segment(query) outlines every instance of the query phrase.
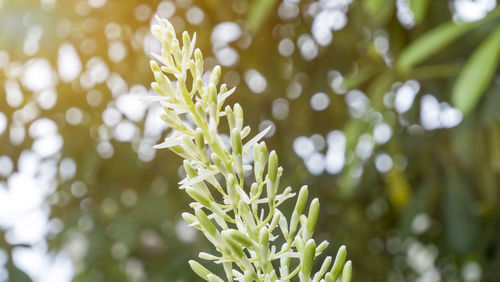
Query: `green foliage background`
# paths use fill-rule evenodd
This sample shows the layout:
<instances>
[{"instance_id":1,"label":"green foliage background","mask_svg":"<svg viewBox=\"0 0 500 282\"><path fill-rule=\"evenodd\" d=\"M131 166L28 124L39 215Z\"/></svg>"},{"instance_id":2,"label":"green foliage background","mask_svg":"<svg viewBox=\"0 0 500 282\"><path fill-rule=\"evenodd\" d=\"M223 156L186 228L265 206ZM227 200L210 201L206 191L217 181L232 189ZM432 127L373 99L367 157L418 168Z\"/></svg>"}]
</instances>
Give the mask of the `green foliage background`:
<instances>
[{"instance_id":1,"label":"green foliage background","mask_svg":"<svg viewBox=\"0 0 500 282\"><path fill-rule=\"evenodd\" d=\"M295 43L301 34L310 33L312 19L301 14L313 1L303 1L298 4L301 13L287 21L278 16L279 1L215 0L171 2L176 5L177 30L197 31L198 45L207 58L211 53L210 33L216 24L226 21L236 22L243 28L243 36L232 46L239 51L239 61L235 66L223 68L223 74L233 70L240 74L237 92L231 98L231 103L237 101L243 106L248 124L256 129L262 120L273 120L277 132L267 139L268 147L277 150L284 169L283 185L297 189L303 184L308 184L312 195L321 199L322 209L316 235L332 243L331 256L341 244L348 245L348 257L353 261L354 281L416 281L430 270L435 270L443 281L477 281L467 279L471 265L480 266L482 281L500 281L500 220L499 216L500 130L500 81L498 67L500 55L500 11L498 7L482 20L464 24L455 24L449 1L409 1L416 25L406 29L397 18L396 1L372 0L354 0L347 12L347 26L334 32L332 44L320 46L317 57L307 62L297 48L291 57L282 57L278 51L279 41L285 36ZM59 157L70 157L78 164L74 179L65 180L58 176L57 190L47 198L51 218L61 219L65 227L60 232L46 235L50 250L55 253L66 248L76 238L83 238L88 243L83 256L75 260L75 281L193 281L197 279L187 266L187 260L210 247L199 233L195 242L185 242L176 231L181 212L188 210L189 199L177 186L180 159L166 150L159 150L153 160L144 163L137 156L137 144L113 140L114 155L104 160L97 152L99 126L103 124L102 112L115 101L106 82L92 87L102 94L102 102L96 107L87 103L87 90L77 80L57 85L57 103L51 110L40 110L40 116L55 120L65 142ZM149 69L149 60L136 36L147 31L150 20L140 21L133 17L137 5L146 4L154 12L160 1L132 1L108 0L102 8L85 10L86 1L57 1L54 6L43 8L39 1L0 1L0 49L9 52L11 62L23 63L29 60L22 47L27 25L37 23L45 29L36 57L47 58L53 66L57 66L57 50L64 41L76 46L83 65L94 56L103 57L111 72L119 74L129 85L139 84L148 87L153 78ZM440 101L447 101L464 112L462 123L450 129L425 130L420 124L420 110L417 101L407 113L401 114L383 103L386 93L394 93L401 83L413 78L421 84L415 101L430 92ZM298 136L326 135L333 130L342 130L346 137L347 164L339 175L328 174L312 175L293 149L292 143ZM375 153L367 160L360 159L354 152L360 136L373 133L374 121L366 117L355 118L351 115L343 95L331 87L329 76L334 69L343 75L342 89L361 89L370 100L370 106L393 129L390 141L374 148ZM113 21L122 28L119 39L127 45L128 53L124 60L116 63L109 59L105 27ZM286 98L286 88L297 79L304 89L297 99L288 99L290 114L284 120L273 119L272 106L275 99ZM12 145L6 132L0 135L0 155L8 155L15 163L21 153L33 145L29 136L19 145ZM10 281L30 281L10 260L10 252L19 246L0 236L0 246L8 255L5 265ZM253 94L244 83L244 73L249 69L257 69L267 80L267 89L260 95ZM7 106L3 91L9 73L4 69L0 74L0 111L6 114L9 125L18 109ZM396 161L388 173L378 173L373 161L378 152L386 152ZM206 12L202 24L195 26L183 21L187 8L194 4ZM330 106L320 113L310 108L310 98L316 92L324 92L330 97ZM84 114L83 122L77 125L68 124L64 115L70 107L78 107ZM83 198L72 196L71 186L76 179L87 184L88 192ZM422 234L411 227L419 216L429 219L429 226ZM375 41L378 34L386 38L390 48L385 54L378 51ZM58 36L57 27L63 19L70 24L71 31L64 37ZM110 251L118 243L126 248L126 254L118 257ZM138 199L133 205L122 204L131 191ZM23 88L25 104L34 99L34 94ZM95 43L95 51L84 50L89 38ZM428 267L422 270L411 263L421 259ZM111 201L117 210L110 213L103 211ZM223 75L230 86L235 80ZM0 225L2 236L9 230ZM130 270L139 269L140 275L134 275Z\"/></svg>"}]
</instances>

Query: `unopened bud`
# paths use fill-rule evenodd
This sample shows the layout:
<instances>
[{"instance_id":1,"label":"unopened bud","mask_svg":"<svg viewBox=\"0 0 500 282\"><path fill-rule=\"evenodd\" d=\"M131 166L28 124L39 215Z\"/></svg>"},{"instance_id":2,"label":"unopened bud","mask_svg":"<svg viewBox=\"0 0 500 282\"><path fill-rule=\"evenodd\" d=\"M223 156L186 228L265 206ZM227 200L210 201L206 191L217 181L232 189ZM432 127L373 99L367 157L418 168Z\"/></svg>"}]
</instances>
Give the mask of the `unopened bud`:
<instances>
[{"instance_id":1,"label":"unopened bud","mask_svg":"<svg viewBox=\"0 0 500 282\"><path fill-rule=\"evenodd\" d=\"M231 238L243 246L247 248L249 248L253 246L253 241L245 234L239 231L234 229L229 229L231 230L223 231L223 233L225 233Z\"/></svg>"},{"instance_id":2,"label":"unopened bud","mask_svg":"<svg viewBox=\"0 0 500 282\"><path fill-rule=\"evenodd\" d=\"M189 260L189 262L190 266L195 273L202 278L206 280L208 280L208 275L212 274L209 270L204 267L199 263L193 260Z\"/></svg>"},{"instance_id":3,"label":"unopened bud","mask_svg":"<svg viewBox=\"0 0 500 282\"><path fill-rule=\"evenodd\" d=\"M203 191L190 186L186 188L186 191L190 197L191 197L196 201L207 207L209 207L214 200L213 200L212 196L206 193L206 191Z\"/></svg>"},{"instance_id":4,"label":"unopened bud","mask_svg":"<svg viewBox=\"0 0 500 282\"><path fill-rule=\"evenodd\" d=\"M302 260L302 265L301 270L303 274L309 276L311 272L315 256L316 245L314 240L313 239L309 239L306 244L304 250Z\"/></svg>"},{"instance_id":5,"label":"unopened bud","mask_svg":"<svg viewBox=\"0 0 500 282\"><path fill-rule=\"evenodd\" d=\"M308 189L307 185L305 185L301 187L297 200L295 207L295 210L298 212L296 213L302 214L303 211L307 202L308 194Z\"/></svg>"},{"instance_id":6,"label":"unopened bud","mask_svg":"<svg viewBox=\"0 0 500 282\"><path fill-rule=\"evenodd\" d=\"M150 60L150 66L152 71L155 72L161 72L160 68L158 64L155 60Z\"/></svg>"},{"instance_id":7,"label":"unopened bud","mask_svg":"<svg viewBox=\"0 0 500 282\"><path fill-rule=\"evenodd\" d=\"M229 105L225 107L225 113L228 120L228 123L231 131L235 126L235 119L234 114L230 106Z\"/></svg>"},{"instance_id":8,"label":"unopened bud","mask_svg":"<svg viewBox=\"0 0 500 282\"><path fill-rule=\"evenodd\" d=\"M309 210L307 221L306 228L308 232L313 233L319 216L320 208L319 200L316 197L311 203Z\"/></svg>"},{"instance_id":9,"label":"unopened bud","mask_svg":"<svg viewBox=\"0 0 500 282\"><path fill-rule=\"evenodd\" d=\"M346 262L343 268L341 282L350 282L352 277L352 264L350 260Z\"/></svg>"},{"instance_id":10,"label":"unopened bud","mask_svg":"<svg viewBox=\"0 0 500 282\"><path fill-rule=\"evenodd\" d=\"M241 155L242 153L242 142L240 132L237 128L234 128L231 132L231 141L233 152L236 155Z\"/></svg>"},{"instance_id":11,"label":"unopened bud","mask_svg":"<svg viewBox=\"0 0 500 282\"><path fill-rule=\"evenodd\" d=\"M192 214L187 212L183 212L181 215L186 222L190 225L194 224L198 221L197 220L196 216Z\"/></svg>"},{"instance_id":12,"label":"unopened bud","mask_svg":"<svg viewBox=\"0 0 500 282\"><path fill-rule=\"evenodd\" d=\"M209 274L207 277L209 282L223 282L225 281L216 275L214 274Z\"/></svg>"},{"instance_id":13,"label":"unopened bud","mask_svg":"<svg viewBox=\"0 0 500 282\"><path fill-rule=\"evenodd\" d=\"M200 208L195 210L196 217L198 220L198 221L204 230L206 230L211 236L215 236L217 231L216 227L213 224L204 211Z\"/></svg>"},{"instance_id":14,"label":"unopened bud","mask_svg":"<svg viewBox=\"0 0 500 282\"><path fill-rule=\"evenodd\" d=\"M213 69L210 76L209 83L214 83L212 84L217 85L219 81L221 74L221 67L218 65L216 65Z\"/></svg>"},{"instance_id":15,"label":"unopened bud","mask_svg":"<svg viewBox=\"0 0 500 282\"><path fill-rule=\"evenodd\" d=\"M235 127L239 129L241 131L243 127L243 118L244 120L243 110L240 104L238 103L236 103L233 108L234 108L235 120L236 118L236 123Z\"/></svg>"},{"instance_id":16,"label":"unopened bud","mask_svg":"<svg viewBox=\"0 0 500 282\"><path fill-rule=\"evenodd\" d=\"M332 275L334 280L336 281L341 271L346 259L347 253L346 248L344 245L340 247L336 255L336 257L334 261L334 263L330 272Z\"/></svg>"},{"instance_id":17,"label":"unopened bud","mask_svg":"<svg viewBox=\"0 0 500 282\"><path fill-rule=\"evenodd\" d=\"M231 253L238 257L239 258L243 258L245 255L241 247L236 241L232 239L230 235L227 231L223 231L222 234L222 238L223 236L224 240L231 251Z\"/></svg>"},{"instance_id":18,"label":"unopened bud","mask_svg":"<svg viewBox=\"0 0 500 282\"><path fill-rule=\"evenodd\" d=\"M268 178L273 182L277 181L276 180L277 175L278 159L276 152L274 150L270 153L269 157L268 168Z\"/></svg>"},{"instance_id":19,"label":"unopened bud","mask_svg":"<svg viewBox=\"0 0 500 282\"><path fill-rule=\"evenodd\" d=\"M186 31L184 31L182 35L184 49L185 47L187 52L188 51L191 43L191 40L188 32Z\"/></svg>"},{"instance_id":20,"label":"unopened bud","mask_svg":"<svg viewBox=\"0 0 500 282\"><path fill-rule=\"evenodd\" d=\"M198 174L196 170L192 167L188 160L184 160L183 162L184 168L189 178L193 178L197 176Z\"/></svg>"}]
</instances>

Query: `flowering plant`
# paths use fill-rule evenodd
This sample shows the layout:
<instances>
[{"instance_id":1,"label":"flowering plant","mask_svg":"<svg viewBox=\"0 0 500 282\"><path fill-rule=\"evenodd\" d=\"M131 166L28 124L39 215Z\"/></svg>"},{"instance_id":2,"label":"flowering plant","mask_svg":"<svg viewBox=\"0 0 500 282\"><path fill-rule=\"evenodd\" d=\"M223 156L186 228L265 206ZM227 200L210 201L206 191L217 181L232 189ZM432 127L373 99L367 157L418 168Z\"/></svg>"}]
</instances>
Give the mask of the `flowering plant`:
<instances>
[{"instance_id":1,"label":"flowering plant","mask_svg":"<svg viewBox=\"0 0 500 282\"><path fill-rule=\"evenodd\" d=\"M159 24L153 25L152 33L162 44L161 55L154 54L150 65L156 79L151 86L160 96L154 97L164 108L162 118L173 131L157 148L167 148L182 157L186 176L179 184L194 201L190 204L195 213L182 213L187 223L201 231L217 250L217 254L200 253L199 258L222 264L228 281L289 281L297 275L300 281L336 281L341 274L341 282L351 281L351 262L346 260L346 246L340 247L335 259L327 256L317 273L312 273L313 263L329 244L325 241L319 244L312 238L319 214L320 208L318 198L311 201L307 216L303 214L308 196L308 186L301 187L290 221L278 208L281 204L295 195L289 186L280 192L279 183L283 170L278 164L278 156L274 150L269 153L265 143L259 141L269 131L269 127L248 141L242 142L250 133L251 129L243 123L243 110L239 104L223 107L225 101L236 89L228 89L224 83L218 86L222 70L219 65L212 69L208 82L203 82L203 59L201 51L195 48L196 33L192 39L186 31L182 35L182 48L173 27L167 20L158 19ZM225 281L192 259L189 263L196 274L207 281ZM226 146L217 129L224 116L229 126L230 145ZM249 185L245 185L245 171L253 171L255 181ZM243 157L253 152L254 166L243 163Z\"/></svg>"}]
</instances>

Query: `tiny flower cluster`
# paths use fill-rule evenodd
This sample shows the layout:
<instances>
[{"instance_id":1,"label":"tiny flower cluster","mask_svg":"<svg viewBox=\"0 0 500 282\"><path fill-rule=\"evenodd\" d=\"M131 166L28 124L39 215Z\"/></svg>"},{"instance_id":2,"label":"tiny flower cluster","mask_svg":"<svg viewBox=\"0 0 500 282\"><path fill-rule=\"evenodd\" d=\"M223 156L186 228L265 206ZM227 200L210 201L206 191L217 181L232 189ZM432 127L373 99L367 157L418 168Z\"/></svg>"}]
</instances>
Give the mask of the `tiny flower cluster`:
<instances>
[{"instance_id":1,"label":"tiny flower cluster","mask_svg":"<svg viewBox=\"0 0 500 282\"><path fill-rule=\"evenodd\" d=\"M182 48L173 27L168 21L157 18L159 24L153 25L152 33L162 43L161 55L153 54L155 60L150 61L155 80L151 86L160 95L152 98L163 105L164 111L161 117L173 131L157 148L168 148L183 158L186 177L179 184L194 201L190 204L195 213L184 213L183 217L187 223L201 231L217 250L217 254L200 253L198 257L222 265L228 281L290 281L296 276L301 281L337 281L339 276L343 282L351 281L351 261L346 261L346 248L342 245L335 259L326 256L318 272L312 273L313 263L329 244L325 241L317 245L312 237L320 211L319 201L315 198L310 204L307 216L303 214L307 204L308 188L304 185L300 190L290 221L277 208L284 202L295 195L289 186L280 192L279 183L283 170L278 164L278 156L274 150L269 153L265 143L260 141L270 128L264 130L245 142L251 131L250 126L244 126L242 107L238 104L223 107L225 101L236 89L228 89L224 83L218 86L221 74L220 66L213 67L207 83L202 80L203 70L203 59L201 51L195 48L196 33L192 39L187 32L182 33ZM189 263L194 272L206 281L225 281L192 259ZM218 130L222 116L227 120L230 134L230 146L226 146ZM244 171L253 171L255 179L253 183L245 185ZM254 167L243 163L243 157L253 153Z\"/></svg>"}]
</instances>

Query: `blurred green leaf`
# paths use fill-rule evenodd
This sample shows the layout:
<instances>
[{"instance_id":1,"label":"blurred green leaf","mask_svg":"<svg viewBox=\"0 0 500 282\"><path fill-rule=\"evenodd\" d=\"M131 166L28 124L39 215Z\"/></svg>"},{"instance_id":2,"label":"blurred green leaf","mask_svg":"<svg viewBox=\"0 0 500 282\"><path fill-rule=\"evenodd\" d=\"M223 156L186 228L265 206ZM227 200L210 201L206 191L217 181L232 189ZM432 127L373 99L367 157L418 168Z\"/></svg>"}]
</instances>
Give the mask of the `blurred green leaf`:
<instances>
[{"instance_id":1,"label":"blurred green leaf","mask_svg":"<svg viewBox=\"0 0 500 282\"><path fill-rule=\"evenodd\" d=\"M385 108L384 101L384 95L389 91L391 86L394 81L394 77L391 71L385 71L379 75L372 81L368 87L367 93L370 95L370 100L373 105L374 109L381 111Z\"/></svg>"},{"instance_id":2,"label":"blurred green leaf","mask_svg":"<svg viewBox=\"0 0 500 282\"><path fill-rule=\"evenodd\" d=\"M396 63L397 69L404 72L435 54L469 30L474 27L478 22L457 24L451 21L450 21L435 28L424 34L408 45L401 53Z\"/></svg>"},{"instance_id":3,"label":"blurred green leaf","mask_svg":"<svg viewBox=\"0 0 500 282\"><path fill-rule=\"evenodd\" d=\"M249 30L253 35L261 28L265 21L269 18L271 14L274 10L274 6L279 2L276 0L255 0L257 1L252 1L248 15Z\"/></svg>"},{"instance_id":4,"label":"blurred green leaf","mask_svg":"<svg viewBox=\"0 0 500 282\"><path fill-rule=\"evenodd\" d=\"M494 33L487 38L474 52L459 75L453 89L451 99L453 105L462 111L465 116L476 106L484 92L490 83L498 66L500 57L500 28L497 28Z\"/></svg>"},{"instance_id":5,"label":"blurred green leaf","mask_svg":"<svg viewBox=\"0 0 500 282\"><path fill-rule=\"evenodd\" d=\"M489 133L488 137L489 137L488 143L490 155L490 165L493 171L498 172L500 172L500 145L499 147L500 141L500 125L496 122L492 122L489 127Z\"/></svg>"},{"instance_id":6,"label":"blurred green leaf","mask_svg":"<svg viewBox=\"0 0 500 282\"><path fill-rule=\"evenodd\" d=\"M365 0L363 3L363 7L365 11L369 14L373 21L378 25L383 25L389 20L393 13L394 9L394 1L378 0Z\"/></svg>"},{"instance_id":7,"label":"blurred green leaf","mask_svg":"<svg viewBox=\"0 0 500 282\"><path fill-rule=\"evenodd\" d=\"M9 274L9 281L16 282L31 282L32 280L30 277L21 270L15 266L12 262L8 262L6 266L6 268Z\"/></svg>"},{"instance_id":8,"label":"blurred green leaf","mask_svg":"<svg viewBox=\"0 0 500 282\"><path fill-rule=\"evenodd\" d=\"M475 240L477 227L477 215L474 210L474 199L467 187L462 180L457 171L453 168L447 168L446 173L446 183L444 191L443 204L443 210L445 222L446 234L450 247L458 252L465 253L472 249Z\"/></svg>"},{"instance_id":9,"label":"blurred green leaf","mask_svg":"<svg viewBox=\"0 0 500 282\"><path fill-rule=\"evenodd\" d=\"M414 20L417 25L422 22L425 18L427 11L429 0L410 0L410 8L413 12Z\"/></svg>"},{"instance_id":10,"label":"blurred green leaf","mask_svg":"<svg viewBox=\"0 0 500 282\"><path fill-rule=\"evenodd\" d=\"M342 84L343 88L347 89L348 90L352 89L357 88L375 75L375 74L380 71L376 68L370 65L368 65L360 67L358 71L351 73L345 77Z\"/></svg>"}]
</instances>

